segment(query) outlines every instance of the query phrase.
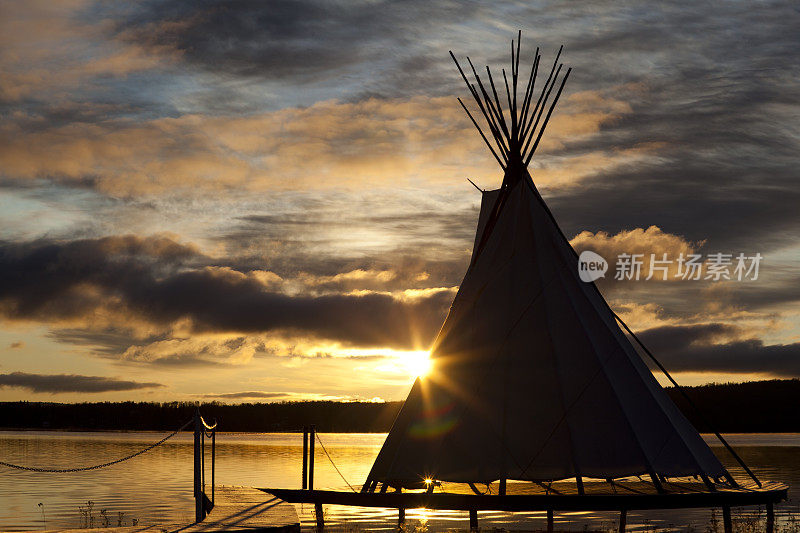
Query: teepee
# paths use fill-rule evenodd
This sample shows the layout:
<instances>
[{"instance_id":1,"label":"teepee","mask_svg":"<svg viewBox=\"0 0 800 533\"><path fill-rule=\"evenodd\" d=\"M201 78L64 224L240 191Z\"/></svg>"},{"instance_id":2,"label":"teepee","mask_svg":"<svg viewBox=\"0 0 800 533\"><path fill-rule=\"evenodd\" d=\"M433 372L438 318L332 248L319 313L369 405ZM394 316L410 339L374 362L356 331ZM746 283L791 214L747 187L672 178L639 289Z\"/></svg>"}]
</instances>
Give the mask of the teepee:
<instances>
[{"instance_id":1,"label":"teepee","mask_svg":"<svg viewBox=\"0 0 800 533\"><path fill-rule=\"evenodd\" d=\"M505 493L505 480L549 481L574 478L582 494L585 478L608 480L630 476L648 476L660 491L665 477L698 476L713 490L714 482L736 484L689 421L670 400L619 325L617 317L594 285L580 280L577 257L533 183L528 167L571 70L561 73L560 50L536 101L533 96L540 59L538 47L524 94L518 101L520 40L511 46L512 60L510 78L503 69L501 98L488 66L484 82L468 58L474 80L471 84L454 55L453 59L487 123L488 136L464 103L460 102L504 172L501 188L483 193L471 263L431 351L433 370L427 377L417 378L372 468L362 491L397 489L424 486L423 480L474 483L500 482L501 494ZM557 84L558 88L550 104L550 96Z\"/></svg>"}]
</instances>

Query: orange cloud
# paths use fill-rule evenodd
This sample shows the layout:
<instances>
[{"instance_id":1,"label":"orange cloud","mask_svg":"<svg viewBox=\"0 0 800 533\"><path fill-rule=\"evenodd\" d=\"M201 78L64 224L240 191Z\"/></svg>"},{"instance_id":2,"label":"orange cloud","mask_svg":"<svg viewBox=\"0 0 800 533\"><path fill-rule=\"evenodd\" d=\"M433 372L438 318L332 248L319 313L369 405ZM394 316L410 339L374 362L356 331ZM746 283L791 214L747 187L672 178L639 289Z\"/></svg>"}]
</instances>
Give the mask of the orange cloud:
<instances>
[{"instance_id":1,"label":"orange cloud","mask_svg":"<svg viewBox=\"0 0 800 533\"><path fill-rule=\"evenodd\" d=\"M596 233L584 231L573 238L570 242L573 247L579 254L585 250L590 250L603 256L609 263L610 277L612 276L618 256L622 254L642 254L641 279L645 279L649 274L651 259L662 261L665 254L668 262L667 280L676 280L679 256L695 253L696 249L702 246L704 242L696 243L690 242L680 236L664 232L656 226L651 226L646 229L638 228L631 230L625 230L613 235L601 231ZM662 280L664 275L661 271L655 270L652 280Z\"/></svg>"},{"instance_id":2,"label":"orange cloud","mask_svg":"<svg viewBox=\"0 0 800 533\"><path fill-rule=\"evenodd\" d=\"M65 0L56 2L45 0L27 0L0 7L0 79L0 100L17 101L31 97L51 101L63 99L65 92L89 85L94 76L124 76L132 72L162 67L178 57L176 52L165 47L144 47L126 42L121 39L108 40L111 21L96 23L80 22L77 14L91 5L90 0Z\"/></svg>"},{"instance_id":3,"label":"orange cloud","mask_svg":"<svg viewBox=\"0 0 800 533\"><path fill-rule=\"evenodd\" d=\"M498 169L460 108L454 104L452 97L416 98L388 100L372 99L355 103L325 101L306 108L293 108L244 117L191 115L137 122L119 119L95 123L75 123L32 131L12 121L0 127L0 162L7 176L19 179L50 178L69 181L93 181L96 187L107 193L121 196L154 193L175 188L245 189L262 190L371 186L382 181L395 185L454 180L467 174L496 183ZM626 111L625 104L595 96L604 105L587 114L585 96L565 103L547 136L550 143L542 147L543 154L570 139L595 134L603 123ZM620 164L631 154L595 154L584 164L580 174L604 164ZM549 172L555 176L564 162L549 163ZM565 172L575 174L574 164Z\"/></svg>"}]
</instances>

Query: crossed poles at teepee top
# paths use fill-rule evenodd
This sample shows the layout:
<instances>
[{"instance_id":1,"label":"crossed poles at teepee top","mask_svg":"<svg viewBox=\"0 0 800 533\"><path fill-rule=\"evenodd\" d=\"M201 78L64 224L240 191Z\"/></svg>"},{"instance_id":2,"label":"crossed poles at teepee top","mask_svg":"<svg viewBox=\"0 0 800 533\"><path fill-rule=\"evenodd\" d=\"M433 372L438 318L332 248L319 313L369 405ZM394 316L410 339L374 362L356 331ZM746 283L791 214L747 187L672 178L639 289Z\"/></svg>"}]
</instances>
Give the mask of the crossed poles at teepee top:
<instances>
[{"instance_id":1,"label":"crossed poles at teepee top","mask_svg":"<svg viewBox=\"0 0 800 533\"><path fill-rule=\"evenodd\" d=\"M521 31L519 31L517 40L511 42L511 81L510 85L506 70L502 69L503 80L506 92L507 106L504 111L490 68L486 66L488 86L483 83L469 56L467 60L476 82L471 83L451 50L450 54L485 120L493 143L489 139L471 112L459 97L458 100L494 156L509 177L509 168L520 170L528 165L539 144L545 129L572 69L568 68L543 120L542 116L564 65L558 63L563 47L560 47L547 79L534 106L531 108L541 57L538 46L535 55L525 91L520 103L518 96Z\"/></svg>"}]
</instances>

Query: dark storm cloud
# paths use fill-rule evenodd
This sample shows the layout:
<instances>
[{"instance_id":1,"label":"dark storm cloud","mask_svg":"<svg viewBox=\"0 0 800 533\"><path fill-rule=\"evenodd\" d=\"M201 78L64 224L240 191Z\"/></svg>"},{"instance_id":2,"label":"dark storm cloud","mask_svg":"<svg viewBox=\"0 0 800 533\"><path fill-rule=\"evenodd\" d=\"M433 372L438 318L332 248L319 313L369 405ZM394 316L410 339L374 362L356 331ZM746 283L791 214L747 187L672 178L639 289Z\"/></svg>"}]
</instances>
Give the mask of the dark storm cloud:
<instances>
[{"instance_id":1,"label":"dark storm cloud","mask_svg":"<svg viewBox=\"0 0 800 533\"><path fill-rule=\"evenodd\" d=\"M133 336L125 324L119 324L119 328L109 327L99 328L95 326L86 325L92 329L72 328L62 328L54 329L47 333L47 337L57 342L90 348L93 354L114 359L132 345L162 341L170 338L167 334L144 336ZM177 363L176 358L162 358L156 362L160 364Z\"/></svg>"},{"instance_id":2,"label":"dark storm cloud","mask_svg":"<svg viewBox=\"0 0 800 533\"><path fill-rule=\"evenodd\" d=\"M697 325L677 326L667 326L649 329L638 335L642 341L671 372L715 372L738 373L763 373L783 377L800 377L800 343L768 345L756 338L729 338L741 336L741 331L738 327L727 324L713 323Z\"/></svg>"},{"instance_id":3,"label":"dark storm cloud","mask_svg":"<svg viewBox=\"0 0 800 533\"><path fill-rule=\"evenodd\" d=\"M419 298L397 299L389 295L375 293L359 294L292 295L269 291L258 278L227 268L186 268L187 259L199 257L191 248L160 238L151 240L129 237L62 242L42 242L0 246L0 310L7 318L48 322L83 321L91 331L96 313L118 315L120 331L129 325L125 321L144 320L163 329L176 321L189 319L195 332L232 332L255 333L279 330L296 332L356 345L415 347L421 341L425 346L433 337L452 299L450 291L436 291ZM107 351L124 345L124 334L103 331L76 337L80 341L100 346ZM75 342L75 333L67 329L65 340Z\"/></svg>"},{"instance_id":4,"label":"dark storm cloud","mask_svg":"<svg viewBox=\"0 0 800 533\"><path fill-rule=\"evenodd\" d=\"M50 375L19 372L0 374L0 388L11 387L23 388L35 393L96 393L126 391L164 387L163 384L148 382L138 382L98 376L87 376L70 374Z\"/></svg>"},{"instance_id":5,"label":"dark storm cloud","mask_svg":"<svg viewBox=\"0 0 800 533\"><path fill-rule=\"evenodd\" d=\"M405 213L368 214L373 208L368 205L356 206L349 217L341 217L340 211L315 207L298 209L299 213L288 216L265 214L242 216L235 228L216 239L231 256L231 264L240 270L265 268L285 277L291 277L303 272L319 276L328 276L359 269L392 272L393 278L378 281L334 279L319 284L316 288L326 290L351 290L355 289L394 290L434 287L451 287L460 283L467 266L478 212L477 205L465 208L442 211L424 210ZM348 248L347 238L354 233L354 227L369 231L379 236L397 236L390 249L366 250L358 248L364 243L356 241L354 247ZM280 246L280 253L264 258L262 250Z\"/></svg>"},{"instance_id":6,"label":"dark storm cloud","mask_svg":"<svg viewBox=\"0 0 800 533\"><path fill-rule=\"evenodd\" d=\"M719 323L708 323L708 324L673 326L663 326L649 329L640 333L639 337L653 353L675 353L689 348L692 344L699 343L707 344L713 340L722 337L734 336L740 333L741 329L734 325Z\"/></svg>"},{"instance_id":7,"label":"dark storm cloud","mask_svg":"<svg viewBox=\"0 0 800 533\"><path fill-rule=\"evenodd\" d=\"M784 277L777 283L770 284L767 286L748 286L742 287L732 295L732 301L740 308L751 310L763 310L775 305L800 301L800 276L793 273Z\"/></svg>"},{"instance_id":8,"label":"dark storm cloud","mask_svg":"<svg viewBox=\"0 0 800 533\"><path fill-rule=\"evenodd\" d=\"M800 227L795 207L800 201L800 190L791 183L781 182L795 177L795 170L790 168L774 169L774 173L751 167L727 171L710 165L702 168L688 161L694 156L686 149L681 157L669 158L676 163L671 168L646 165L618 172L613 176L604 176L585 184L579 189L547 197L566 234L573 235L587 228L615 233L621 230L656 225L666 232L685 236L689 241L707 241L705 249L730 253L762 253L797 243L796 234ZM742 183L752 179L760 181L760 185Z\"/></svg>"},{"instance_id":9,"label":"dark storm cloud","mask_svg":"<svg viewBox=\"0 0 800 533\"><path fill-rule=\"evenodd\" d=\"M173 0L165 2L152 2L119 24L118 30L124 37L147 45L172 48L182 53L184 60L215 72L225 71L242 76L266 76L272 79L290 79L294 82L311 81L342 75L368 63L402 64L411 60L413 69L425 65L426 58L404 59L424 38L425 33L445 21L465 20L474 9L462 3L417 1L403 2L327 2L315 0L262 2L255 0L239 0L233 1L207 0L199 2Z\"/></svg>"},{"instance_id":10,"label":"dark storm cloud","mask_svg":"<svg viewBox=\"0 0 800 533\"><path fill-rule=\"evenodd\" d=\"M291 397L291 393L279 392L246 391L240 392L212 394L203 395L207 398L230 399L244 399L248 398L271 399L287 398Z\"/></svg>"},{"instance_id":11,"label":"dark storm cloud","mask_svg":"<svg viewBox=\"0 0 800 533\"><path fill-rule=\"evenodd\" d=\"M800 53L800 25L795 4L788 2L769 2L761 4L698 4L687 10L683 3L635 4L609 6L607 10L595 11L553 7L547 9L557 25L563 25L567 61L574 65L573 89L601 90L627 83L632 91L625 96L633 111L604 126L599 135L564 147L562 155L573 155L592 150L630 147L646 143L659 143L654 158L598 172L594 179L553 197L551 202L569 234L589 228L611 231L656 224L665 231L686 236L692 240L708 239L710 246L773 248L795 243L800 223L794 207L799 202L797 162L800 134L791 124L798 111L795 95L800 89L799 64L794 60ZM593 32L575 31L594 17Z\"/></svg>"},{"instance_id":12,"label":"dark storm cloud","mask_svg":"<svg viewBox=\"0 0 800 533\"><path fill-rule=\"evenodd\" d=\"M239 218L245 224L242 229L250 229L254 232L267 232L277 235L282 234L290 228L299 228L304 231L306 227L312 232L319 227L337 226L343 228L359 226L371 229L384 230L389 233L400 233L410 240L416 240L420 238L430 238L434 234L458 240L469 240L473 235L477 210L471 207L463 210L436 211L423 209L409 213L398 212L379 214L366 214L356 212L344 219L339 213L328 213L326 219L321 219L320 213L308 213L290 216L268 215L250 215Z\"/></svg>"},{"instance_id":13,"label":"dark storm cloud","mask_svg":"<svg viewBox=\"0 0 800 533\"><path fill-rule=\"evenodd\" d=\"M417 301L403 302L384 294L347 295L339 294L317 296L289 295L265 291L263 286L256 281L205 270L180 273L156 282L146 279L133 280L124 290L127 303L155 323L191 318L196 331L229 331L253 333L280 330L300 331L313 334L319 337L360 345L385 345L407 347L413 347L416 333L428 345L453 297L451 293L443 291Z\"/></svg>"},{"instance_id":14,"label":"dark storm cloud","mask_svg":"<svg viewBox=\"0 0 800 533\"><path fill-rule=\"evenodd\" d=\"M800 343L768 345L756 338L719 345L708 345L694 347L680 354L676 354L669 359L671 366L676 370L684 370L714 372L747 373L763 373L775 376L786 377L800 377Z\"/></svg>"},{"instance_id":15,"label":"dark storm cloud","mask_svg":"<svg viewBox=\"0 0 800 533\"><path fill-rule=\"evenodd\" d=\"M98 294L85 288L93 286L111 288L126 281L144 277L154 279L163 269L172 270L198 255L197 250L164 237L141 238L133 236L78 240L64 243L43 240L24 243L0 243L0 308L7 317L14 318L64 319L81 316L99 307L110 294Z\"/></svg>"}]
</instances>

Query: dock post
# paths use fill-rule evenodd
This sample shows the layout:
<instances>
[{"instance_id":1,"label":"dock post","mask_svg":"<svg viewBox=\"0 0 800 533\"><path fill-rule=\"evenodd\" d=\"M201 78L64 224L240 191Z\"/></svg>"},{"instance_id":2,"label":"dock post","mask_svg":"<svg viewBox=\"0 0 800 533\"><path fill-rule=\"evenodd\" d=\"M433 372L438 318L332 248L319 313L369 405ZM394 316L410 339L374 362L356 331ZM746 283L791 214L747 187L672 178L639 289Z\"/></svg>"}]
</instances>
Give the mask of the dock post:
<instances>
[{"instance_id":1,"label":"dock post","mask_svg":"<svg viewBox=\"0 0 800 533\"><path fill-rule=\"evenodd\" d=\"M211 486L212 496L211 500L212 504L212 510L215 502L215 443L216 425L215 421L215 426L211 434L211 455L212 459L211 474Z\"/></svg>"},{"instance_id":2,"label":"dock post","mask_svg":"<svg viewBox=\"0 0 800 533\"><path fill-rule=\"evenodd\" d=\"M547 533L553 533L554 529L554 513L552 509L548 509L547 512Z\"/></svg>"},{"instance_id":3,"label":"dock post","mask_svg":"<svg viewBox=\"0 0 800 533\"><path fill-rule=\"evenodd\" d=\"M308 487L308 469L307 471L308 463L308 426L303 426L303 450L302 479L302 490L306 490Z\"/></svg>"},{"instance_id":4,"label":"dock post","mask_svg":"<svg viewBox=\"0 0 800 533\"><path fill-rule=\"evenodd\" d=\"M469 511L470 531L472 532L476 532L478 531L478 527L477 510L475 509L470 509Z\"/></svg>"},{"instance_id":5,"label":"dock post","mask_svg":"<svg viewBox=\"0 0 800 533\"><path fill-rule=\"evenodd\" d=\"M722 508L723 512L723 524L725 533L732 533L733 529L732 527L731 510L729 506L725 506Z\"/></svg>"},{"instance_id":6,"label":"dock post","mask_svg":"<svg viewBox=\"0 0 800 533\"><path fill-rule=\"evenodd\" d=\"M401 508L398 508L398 529L402 529L403 526L405 522L405 510L403 507L399 507ZM402 493L402 488L399 484L394 491L397 493Z\"/></svg>"},{"instance_id":7,"label":"dock post","mask_svg":"<svg viewBox=\"0 0 800 533\"><path fill-rule=\"evenodd\" d=\"M317 502L315 504L316 526L318 532L324 531L324 514L322 504L323 503Z\"/></svg>"},{"instance_id":8,"label":"dock post","mask_svg":"<svg viewBox=\"0 0 800 533\"><path fill-rule=\"evenodd\" d=\"M619 528L619 532L621 533L625 533L626 529L627 516L627 512L625 508L620 511Z\"/></svg>"},{"instance_id":9,"label":"dock post","mask_svg":"<svg viewBox=\"0 0 800 533\"><path fill-rule=\"evenodd\" d=\"M767 515L766 520L766 533L774 533L774 521L775 523L774 507L772 502L768 502L766 507L766 511Z\"/></svg>"},{"instance_id":10,"label":"dock post","mask_svg":"<svg viewBox=\"0 0 800 533\"><path fill-rule=\"evenodd\" d=\"M308 482L308 489L313 491L314 487L314 470L315 442L316 432L315 425L311 425L309 428L309 451Z\"/></svg>"},{"instance_id":11,"label":"dock post","mask_svg":"<svg viewBox=\"0 0 800 533\"><path fill-rule=\"evenodd\" d=\"M504 478L499 480L499 495L501 496L505 496L506 494L506 488L507 480Z\"/></svg>"},{"instance_id":12,"label":"dock post","mask_svg":"<svg viewBox=\"0 0 800 533\"><path fill-rule=\"evenodd\" d=\"M203 496L201 488L201 441L202 433L200 416L198 407L195 413L194 418L194 439L193 443L194 453L194 487L195 509L195 519L197 523L201 522L204 518L204 507Z\"/></svg>"}]
</instances>

